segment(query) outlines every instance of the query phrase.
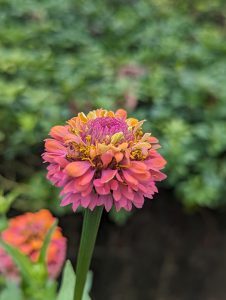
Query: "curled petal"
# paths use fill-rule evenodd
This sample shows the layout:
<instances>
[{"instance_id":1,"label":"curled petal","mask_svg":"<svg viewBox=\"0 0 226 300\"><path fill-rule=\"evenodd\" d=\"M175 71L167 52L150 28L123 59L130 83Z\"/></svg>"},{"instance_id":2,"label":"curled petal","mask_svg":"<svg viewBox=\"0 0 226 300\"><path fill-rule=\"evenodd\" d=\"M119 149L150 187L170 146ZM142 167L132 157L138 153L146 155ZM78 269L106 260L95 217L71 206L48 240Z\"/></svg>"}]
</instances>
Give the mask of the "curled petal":
<instances>
[{"instance_id":1,"label":"curled petal","mask_svg":"<svg viewBox=\"0 0 226 300\"><path fill-rule=\"evenodd\" d=\"M135 173L144 173L148 169L146 164L144 162L138 161L131 161L131 170Z\"/></svg>"},{"instance_id":2,"label":"curled petal","mask_svg":"<svg viewBox=\"0 0 226 300\"><path fill-rule=\"evenodd\" d=\"M108 152L105 152L105 153L101 155L101 159L103 163L103 167L105 168L109 165L112 160L113 156L112 153Z\"/></svg>"},{"instance_id":3,"label":"curled petal","mask_svg":"<svg viewBox=\"0 0 226 300\"><path fill-rule=\"evenodd\" d=\"M118 109L115 114L116 117L121 118L125 120L127 117L127 112L123 109Z\"/></svg>"},{"instance_id":4,"label":"curled petal","mask_svg":"<svg viewBox=\"0 0 226 300\"><path fill-rule=\"evenodd\" d=\"M138 180L133 177L128 171L123 170L122 173L123 171L123 175L125 179L129 184L136 185L138 184Z\"/></svg>"},{"instance_id":5,"label":"curled petal","mask_svg":"<svg viewBox=\"0 0 226 300\"><path fill-rule=\"evenodd\" d=\"M59 141L51 139L46 139L45 143L45 147L46 151L51 153L55 153L55 155L62 155L66 154L66 149Z\"/></svg>"},{"instance_id":6,"label":"curled petal","mask_svg":"<svg viewBox=\"0 0 226 300\"><path fill-rule=\"evenodd\" d=\"M110 181L110 180L114 178L118 171L116 170L103 170L102 173L101 179L101 183L105 183Z\"/></svg>"},{"instance_id":7,"label":"curled petal","mask_svg":"<svg viewBox=\"0 0 226 300\"><path fill-rule=\"evenodd\" d=\"M52 138L62 141L64 140L64 137L67 133L68 135L68 126L56 126L52 127L49 134Z\"/></svg>"},{"instance_id":8,"label":"curled petal","mask_svg":"<svg viewBox=\"0 0 226 300\"><path fill-rule=\"evenodd\" d=\"M87 171L91 166L89 162L83 161L77 161L69 163L65 169L66 173L70 176L74 177L78 177L86 173Z\"/></svg>"},{"instance_id":9,"label":"curled petal","mask_svg":"<svg viewBox=\"0 0 226 300\"><path fill-rule=\"evenodd\" d=\"M78 183L78 184L84 186L82 185L86 185L91 182L92 179L95 173L95 170L90 170L88 171L83 175L79 178Z\"/></svg>"}]
</instances>

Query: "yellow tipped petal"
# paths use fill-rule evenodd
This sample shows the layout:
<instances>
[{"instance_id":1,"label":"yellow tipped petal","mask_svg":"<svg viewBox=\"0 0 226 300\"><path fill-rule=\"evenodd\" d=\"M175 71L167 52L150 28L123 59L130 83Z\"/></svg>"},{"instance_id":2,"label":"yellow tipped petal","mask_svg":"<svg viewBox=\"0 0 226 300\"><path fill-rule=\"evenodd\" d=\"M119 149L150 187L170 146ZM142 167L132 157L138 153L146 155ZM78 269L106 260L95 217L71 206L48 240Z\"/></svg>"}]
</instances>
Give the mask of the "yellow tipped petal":
<instances>
[{"instance_id":1,"label":"yellow tipped petal","mask_svg":"<svg viewBox=\"0 0 226 300\"><path fill-rule=\"evenodd\" d=\"M104 153L110 149L110 145L100 144L97 145L98 153L99 154Z\"/></svg>"},{"instance_id":2,"label":"yellow tipped petal","mask_svg":"<svg viewBox=\"0 0 226 300\"><path fill-rule=\"evenodd\" d=\"M149 149L151 148L151 145L149 143L145 142L140 142L142 143L136 143L138 144L134 145L133 149L140 149L144 148Z\"/></svg>"},{"instance_id":3,"label":"yellow tipped petal","mask_svg":"<svg viewBox=\"0 0 226 300\"><path fill-rule=\"evenodd\" d=\"M114 144L115 144L121 140L124 136L122 132L117 132L119 133L115 133L111 138L111 143Z\"/></svg>"},{"instance_id":4,"label":"yellow tipped petal","mask_svg":"<svg viewBox=\"0 0 226 300\"><path fill-rule=\"evenodd\" d=\"M95 119L97 116L96 111L90 111L87 116L87 119L91 120L89 119Z\"/></svg>"},{"instance_id":5,"label":"yellow tipped petal","mask_svg":"<svg viewBox=\"0 0 226 300\"><path fill-rule=\"evenodd\" d=\"M126 120L126 123L129 125L127 126L133 127L137 125L139 123L137 119L134 118L130 118Z\"/></svg>"},{"instance_id":6,"label":"yellow tipped petal","mask_svg":"<svg viewBox=\"0 0 226 300\"><path fill-rule=\"evenodd\" d=\"M86 122L87 122L87 118L85 114L82 112L78 114L78 118L79 117L81 121Z\"/></svg>"},{"instance_id":7,"label":"yellow tipped petal","mask_svg":"<svg viewBox=\"0 0 226 300\"><path fill-rule=\"evenodd\" d=\"M109 117L115 117L115 113L113 111L109 111L107 115Z\"/></svg>"},{"instance_id":8,"label":"yellow tipped petal","mask_svg":"<svg viewBox=\"0 0 226 300\"><path fill-rule=\"evenodd\" d=\"M118 109L115 114L115 116L121 118L126 119L127 117L127 112L123 109Z\"/></svg>"}]
</instances>

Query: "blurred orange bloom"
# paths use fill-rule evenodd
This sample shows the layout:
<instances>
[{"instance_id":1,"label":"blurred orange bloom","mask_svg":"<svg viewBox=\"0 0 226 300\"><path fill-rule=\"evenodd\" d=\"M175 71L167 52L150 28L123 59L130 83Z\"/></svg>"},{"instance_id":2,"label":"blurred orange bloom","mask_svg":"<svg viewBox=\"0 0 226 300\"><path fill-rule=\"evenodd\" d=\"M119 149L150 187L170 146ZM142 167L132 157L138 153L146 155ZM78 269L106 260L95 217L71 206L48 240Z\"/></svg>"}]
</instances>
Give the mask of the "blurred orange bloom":
<instances>
[{"instance_id":1,"label":"blurred orange bloom","mask_svg":"<svg viewBox=\"0 0 226 300\"><path fill-rule=\"evenodd\" d=\"M33 262L37 261L46 235L52 224L54 223L55 219L49 211L45 209L35 213L26 213L20 216L10 219L8 228L2 232L1 237L5 242L15 247L28 256ZM61 234L61 230L58 226L52 235L48 250L47 260L49 277L51 278L55 278L59 275L65 259L66 253L66 238ZM20 277L18 269L9 255L0 247L0 273L8 278L14 279L18 281Z\"/></svg>"}]
</instances>

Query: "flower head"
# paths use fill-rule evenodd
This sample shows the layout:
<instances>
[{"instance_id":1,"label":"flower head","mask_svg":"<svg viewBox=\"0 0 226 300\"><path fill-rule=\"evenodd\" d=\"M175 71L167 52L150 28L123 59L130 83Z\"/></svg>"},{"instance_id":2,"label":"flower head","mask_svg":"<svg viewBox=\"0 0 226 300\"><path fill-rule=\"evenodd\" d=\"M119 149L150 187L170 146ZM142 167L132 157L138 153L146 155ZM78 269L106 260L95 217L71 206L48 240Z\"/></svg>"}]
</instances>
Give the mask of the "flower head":
<instances>
[{"instance_id":1,"label":"flower head","mask_svg":"<svg viewBox=\"0 0 226 300\"><path fill-rule=\"evenodd\" d=\"M30 258L33 263L37 261L46 235L55 220L54 218L48 210L43 209L36 213L27 213L14 218L10 219L8 228L2 232L1 237L7 243L15 247ZM59 227L57 227L52 235L48 249L47 258L48 272L50 278L55 278L59 275L65 259L66 253L66 240L63 236ZM13 279L17 281L20 279L19 271L11 258L1 247L0 249L0 274L4 275L5 277Z\"/></svg>"},{"instance_id":2,"label":"flower head","mask_svg":"<svg viewBox=\"0 0 226 300\"><path fill-rule=\"evenodd\" d=\"M126 112L121 109L115 112L100 109L90 112L86 115L82 113L68 121L66 126L56 126L51 129L50 134L51 138L45 140L45 152L43 155L44 161L49 163L47 177L54 185L62 188L61 194L62 198L61 206L65 206L71 204L74 211L80 206L93 210L97 206L104 205L108 212L114 204L117 211L123 208L129 211L133 205L138 208L142 208L144 201L144 197L151 198L157 190L155 182L163 180L167 177L160 171L164 166L166 162L163 158L157 151L159 147L157 139L153 137L148 133L143 133L142 128L143 121L139 121L134 118L127 118Z\"/></svg>"}]
</instances>

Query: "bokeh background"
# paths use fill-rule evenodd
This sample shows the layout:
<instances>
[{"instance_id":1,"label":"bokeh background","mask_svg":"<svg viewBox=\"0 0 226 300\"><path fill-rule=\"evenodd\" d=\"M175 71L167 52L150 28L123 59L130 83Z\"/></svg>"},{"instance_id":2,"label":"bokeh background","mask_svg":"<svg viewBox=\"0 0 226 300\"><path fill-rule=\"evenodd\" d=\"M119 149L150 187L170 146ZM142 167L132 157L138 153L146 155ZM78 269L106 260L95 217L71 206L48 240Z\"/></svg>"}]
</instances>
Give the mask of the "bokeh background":
<instances>
[{"instance_id":1,"label":"bokeh background","mask_svg":"<svg viewBox=\"0 0 226 300\"><path fill-rule=\"evenodd\" d=\"M2 195L16 197L11 214L43 208L50 208L60 219L64 232L70 238L68 257L75 260L75 249L78 245L82 219L80 214L72 215L71 210L59 208L58 190L50 185L45 178L46 171L42 163L43 141L52 125L61 124L80 111L86 112L99 107L109 109L126 108L130 114L142 119L146 119L145 128L159 138L162 146L161 152L168 161L166 172L169 179L160 185L160 194L152 201L146 201L144 208L131 214L111 212L103 218L92 267L94 274L93 299L126 300L150 299L161 300L225 300L226 287L226 138L226 2L222 0L196 0L192 1L174 0L95 0L0 0L0 183Z\"/></svg>"}]
</instances>

